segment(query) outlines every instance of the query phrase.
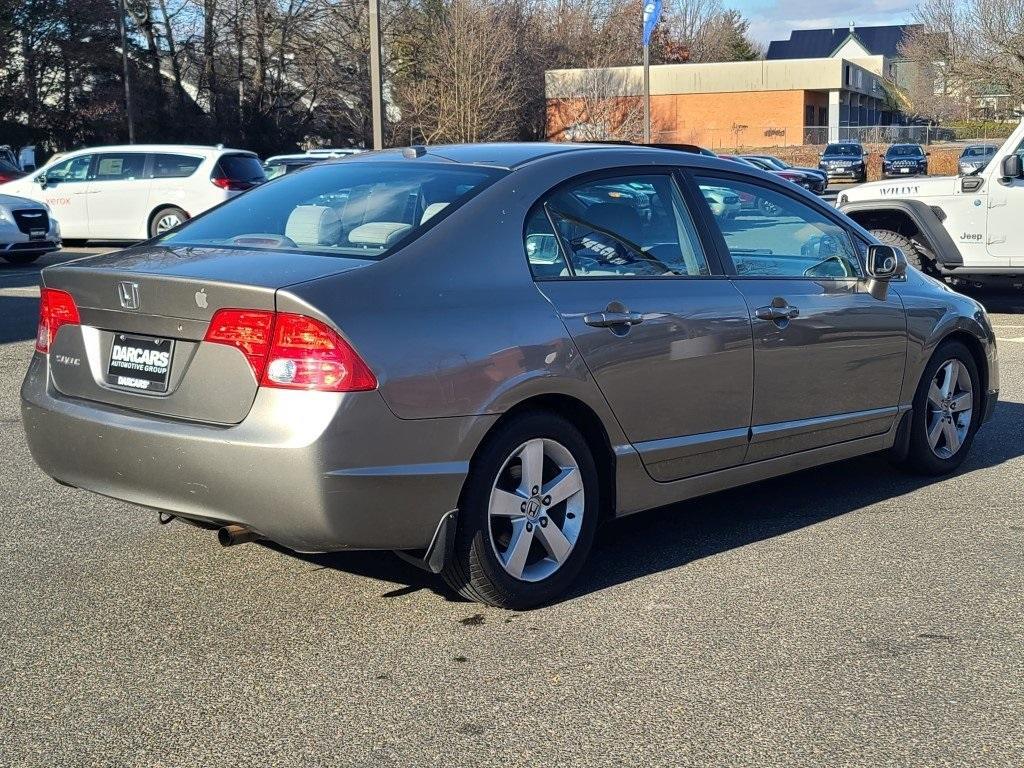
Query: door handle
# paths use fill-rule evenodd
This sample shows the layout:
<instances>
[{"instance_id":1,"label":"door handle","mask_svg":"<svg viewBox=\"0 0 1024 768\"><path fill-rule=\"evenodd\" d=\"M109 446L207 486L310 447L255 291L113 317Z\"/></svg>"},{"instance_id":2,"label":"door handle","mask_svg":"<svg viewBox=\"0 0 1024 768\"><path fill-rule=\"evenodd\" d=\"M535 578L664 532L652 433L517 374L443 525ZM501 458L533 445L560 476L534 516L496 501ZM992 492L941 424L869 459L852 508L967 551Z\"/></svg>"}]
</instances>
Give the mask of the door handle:
<instances>
[{"instance_id":1,"label":"door handle","mask_svg":"<svg viewBox=\"0 0 1024 768\"><path fill-rule=\"evenodd\" d=\"M783 306L771 305L755 309L755 315L758 319L775 322L791 320L799 316L799 309L787 304Z\"/></svg>"},{"instance_id":2,"label":"door handle","mask_svg":"<svg viewBox=\"0 0 1024 768\"><path fill-rule=\"evenodd\" d=\"M642 314L634 312L623 311L619 312L613 311L601 311L603 312L589 313L584 315L583 322L589 326L601 328L612 328L622 326L630 327L643 322L644 318Z\"/></svg>"}]
</instances>

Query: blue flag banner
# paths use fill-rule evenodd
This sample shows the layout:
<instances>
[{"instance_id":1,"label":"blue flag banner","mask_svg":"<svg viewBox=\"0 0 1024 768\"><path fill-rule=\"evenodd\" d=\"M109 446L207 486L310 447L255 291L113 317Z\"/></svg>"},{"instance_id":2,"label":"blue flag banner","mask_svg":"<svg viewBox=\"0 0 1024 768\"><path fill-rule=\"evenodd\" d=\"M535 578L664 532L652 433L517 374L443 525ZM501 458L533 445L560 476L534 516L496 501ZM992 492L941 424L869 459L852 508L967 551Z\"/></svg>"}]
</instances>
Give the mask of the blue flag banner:
<instances>
[{"instance_id":1,"label":"blue flag banner","mask_svg":"<svg viewBox=\"0 0 1024 768\"><path fill-rule=\"evenodd\" d=\"M643 45L647 47L654 29L658 22L662 8L662 0L646 0L643 12Z\"/></svg>"}]
</instances>

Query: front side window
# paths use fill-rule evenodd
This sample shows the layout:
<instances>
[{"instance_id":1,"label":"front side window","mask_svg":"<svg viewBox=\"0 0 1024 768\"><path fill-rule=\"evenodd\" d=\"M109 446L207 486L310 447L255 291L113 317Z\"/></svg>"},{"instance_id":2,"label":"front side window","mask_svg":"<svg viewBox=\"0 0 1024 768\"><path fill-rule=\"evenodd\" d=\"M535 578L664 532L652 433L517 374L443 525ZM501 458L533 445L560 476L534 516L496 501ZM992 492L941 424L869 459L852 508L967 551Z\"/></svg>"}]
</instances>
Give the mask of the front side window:
<instances>
[{"instance_id":1,"label":"front side window","mask_svg":"<svg viewBox=\"0 0 1024 768\"><path fill-rule=\"evenodd\" d=\"M739 199L741 210L737 216L725 223L719 216L715 218L739 277L857 278L861 275L860 263L854 242L848 231L808 205L781 192L765 186L732 179L696 178L699 187L714 214L711 197L729 192Z\"/></svg>"},{"instance_id":2,"label":"front side window","mask_svg":"<svg viewBox=\"0 0 1024 768\"><path fill-rule=\"evenodd\" d=\"M355 162L313 165L301 173L288 174L267 185L259 186L195 219L156 241L169 246L207 246L310 251L327 255L380 259L417 236L433 218L454 209L505 173L494 169L448 164L401 162Z\"/></svg>"},{"instance_id":3,"label":"front side window","mask_svg":"<svg viewBox=\"0 0 1024 768\"><path fill-rule=\"evenodd\" d=\"M81 155L60 162L45 171L47 184L54 184L84 181L88 180L89 171L92 163L92 155Z\"/></svg>"},{"instance_id":4,"label":"front side window","mask_svg":"<svg viewBox=\"0 0 1024 768\"><path fill-rule=\"evenodd\" d=\"M130 180L142 178L145 165L145 154L137 153L103 153L98 156L94 173L92 178L97 181Z\"/></svg>"},{"instance_id":5,"label":"front side window","mask_svg":"<svg viewBox=\"0 0 1024 768\"><path fill-rule=\"evenodd\" d=\"M194 173L202 162L202 158L188 155L157 153L153 157L153 177L158 179L165 178L185 178Z\"/></svg>"},{"instance_id":6,"label":"front side window","mask_svg":"<svg viewBox=\"0 0 1024 768\"><path fill-rule=\"evenodd\" d=\"M671 176L667 174L644 174L591 180L562 187L539 202L528 216L525 235L527 256L535 277L647 277L702 276L710 274L706 258L689 212Z\"/></svg>"}]
</instances>

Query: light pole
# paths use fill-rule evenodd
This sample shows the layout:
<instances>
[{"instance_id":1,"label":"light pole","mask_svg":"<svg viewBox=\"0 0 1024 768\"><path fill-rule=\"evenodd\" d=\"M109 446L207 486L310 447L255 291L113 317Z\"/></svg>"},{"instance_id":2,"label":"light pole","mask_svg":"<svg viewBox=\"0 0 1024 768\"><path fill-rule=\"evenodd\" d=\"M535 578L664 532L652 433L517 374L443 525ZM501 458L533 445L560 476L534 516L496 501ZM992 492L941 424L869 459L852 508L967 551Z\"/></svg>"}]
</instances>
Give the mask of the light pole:
<instances>
[{"instance_id":1,"label":"light pole","mask_svg":"<svg viewBox=\"0 0 1024 768\"><path fill-rule=\"evenodd\" d=\"M383 103L380 41L379 0L369 0L370 64L371 106L372 117L373 149L378 150L383 149Z\"/></svg>"},{"instance_id":2,"label":"light pole","mask_svg":"<svg viewBox=\"0 0 1024 768\"><path fill-rule=\"evenodd\" d=\"M135 137L132 100L130 81L130 76L125 19L126 12L124 0L118 0L118 18L121 41L126 114L129 144L135 144Z\"/></svg>"}]
</instances>

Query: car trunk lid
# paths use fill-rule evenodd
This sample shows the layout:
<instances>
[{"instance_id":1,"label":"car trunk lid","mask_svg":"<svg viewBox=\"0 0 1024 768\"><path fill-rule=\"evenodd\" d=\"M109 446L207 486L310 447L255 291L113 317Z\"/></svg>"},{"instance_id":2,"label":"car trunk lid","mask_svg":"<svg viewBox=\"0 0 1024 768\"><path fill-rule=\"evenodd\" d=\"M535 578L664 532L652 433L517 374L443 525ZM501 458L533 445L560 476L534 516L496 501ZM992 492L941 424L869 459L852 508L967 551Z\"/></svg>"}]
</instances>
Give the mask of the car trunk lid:
<instances>
[{"instance_id":1,"label":"car trunk lid","mask_svg":"<svg viewBox=\"0 0 1024 768\"><path fill-rule=\"evenodd\" d=\"M275 311L275 292L282 287L366 266L368 261L294 252L241 250L233 248L173 248L144 246L47 268L42 275L45 287L70 293L79 311L80 325L62 327L50 347L50 373L55 389L66 395L151 414L208 423L234 424L244 420L254 400L259 385L248 361L238 348L203 341L213 315L221 308Z\"/></svg>"}]
</instances>

